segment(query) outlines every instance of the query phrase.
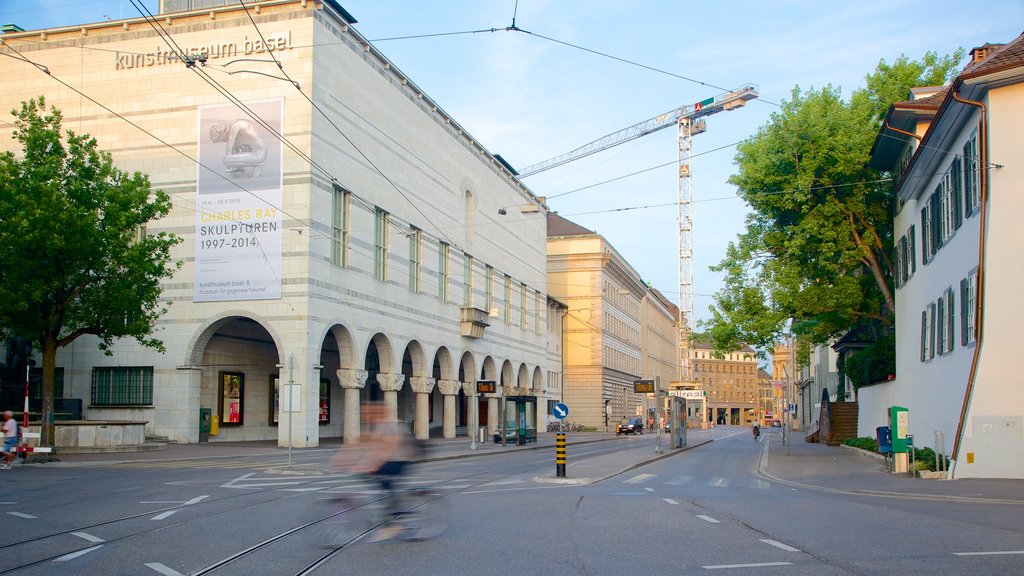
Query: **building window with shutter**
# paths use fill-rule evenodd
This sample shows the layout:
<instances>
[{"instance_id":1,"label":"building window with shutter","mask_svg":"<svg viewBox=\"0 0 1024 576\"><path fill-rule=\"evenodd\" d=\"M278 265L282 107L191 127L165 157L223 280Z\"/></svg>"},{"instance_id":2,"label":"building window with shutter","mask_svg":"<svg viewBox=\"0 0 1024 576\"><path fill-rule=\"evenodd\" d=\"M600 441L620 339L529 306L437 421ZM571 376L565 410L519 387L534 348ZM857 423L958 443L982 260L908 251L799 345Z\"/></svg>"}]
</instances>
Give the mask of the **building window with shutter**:
<instances>
[{"instance_id":1,"label":"building window with shutter","mask_svg":"<svg viewBox=\"0 0 1024 576\"><path fill-rule=\"evenodd\" d=\"M976 297L977 275L976 272L960 281L961 317L961 342L963 346L968 346L976 342Z\"/></svg>"},{"instance_id":2,"label":"building window with shutter","mask_svg":"<svg viewBox=\"0 0 1024 576\"><path fill-rule=\"evenodd\" d=\"M375 210L375 230L374 273L377 280L385 282L388 280L387 273L387 266L389 257L390 231L390 214L377 206Z\"/></svg>"}]
</instances>

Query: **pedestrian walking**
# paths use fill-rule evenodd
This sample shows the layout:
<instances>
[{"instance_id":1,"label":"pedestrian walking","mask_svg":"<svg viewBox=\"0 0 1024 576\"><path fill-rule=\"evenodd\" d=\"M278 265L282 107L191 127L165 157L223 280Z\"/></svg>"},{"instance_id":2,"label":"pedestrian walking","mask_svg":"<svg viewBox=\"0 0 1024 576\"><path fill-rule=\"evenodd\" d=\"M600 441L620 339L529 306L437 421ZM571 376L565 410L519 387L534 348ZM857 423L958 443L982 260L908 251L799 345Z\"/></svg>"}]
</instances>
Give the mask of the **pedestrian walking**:
<instances>
[{"instance_id":1,"label":"pedestrian walking","mask_svg":"<svg viewBox=\"0 0 1024 576\"><path fill-rule=\"evenodd\" d=\"M4 434L4 441L2 453L4 458L4 463L0 465L0 469L10 469L11 463L16 455L16 450L18 442L18 423L13 417L13 413L8 410L3 412L4 421L0 428Z\"/></svg>"}]
</instances>

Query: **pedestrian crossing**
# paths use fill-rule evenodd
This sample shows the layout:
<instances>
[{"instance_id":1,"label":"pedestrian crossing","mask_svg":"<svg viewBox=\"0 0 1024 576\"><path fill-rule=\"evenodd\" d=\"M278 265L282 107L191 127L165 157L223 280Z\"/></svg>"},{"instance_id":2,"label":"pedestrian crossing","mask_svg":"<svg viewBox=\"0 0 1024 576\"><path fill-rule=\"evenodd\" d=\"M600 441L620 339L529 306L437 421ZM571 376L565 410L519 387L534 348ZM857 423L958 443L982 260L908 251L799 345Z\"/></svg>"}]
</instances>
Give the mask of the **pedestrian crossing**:
<instances>
[{"instance_id":1,"label":"pedestrian crossing","mask_svg":"<svg viewBox=\"0 0 1024 576\"><path fill-rule=\"evenodd\" d=\"M679 486L703 484L712 488L743 488L759 490L766 490L771 488L771 482L757 478L748 478L708 477L700 478L690 475L683 475L673 476L645 473L621 479L621 484L638 485L650 485L657 484L671 486Z\"/></svg>"},{"instance_id":2,"label":"pedestrian crossing","mask_svg":"<svg viewBox=\"0 0 1024 576\"><path fill-rule=\"evenodd\" d=\"M279 468L294 469L309 471L319 471L324 469L323 462L313 462L305 463L293 462L290 467L286 459L277 458L271 459L234 459L215 458L211 459L177 460L163 460L120 462L107 465L114 468L141 469L195 468L220 469L275 469Z\"/></svg>"}]
</instances>

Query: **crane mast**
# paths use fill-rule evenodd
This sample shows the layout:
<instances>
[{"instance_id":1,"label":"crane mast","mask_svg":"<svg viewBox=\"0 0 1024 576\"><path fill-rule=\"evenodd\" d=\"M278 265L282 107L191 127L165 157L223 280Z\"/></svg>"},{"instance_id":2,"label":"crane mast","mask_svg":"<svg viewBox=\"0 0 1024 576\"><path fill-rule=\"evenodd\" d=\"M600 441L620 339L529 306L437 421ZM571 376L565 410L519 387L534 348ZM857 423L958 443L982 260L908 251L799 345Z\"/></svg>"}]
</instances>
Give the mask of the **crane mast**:
<instances>
[{"instance_id":1,"label":"crane mast","mask_svg":"<svg viewBox=\"0 0 1024 576\"><path fill-rule=\"evenodd\" d=\"M685 105L645 121L602 137L576 149L539 163L528 166L518 171L519 177L524 178L602 151L675 125L678 130L678 201L679 297L678 335L679 339L678 360L680 382L691 382L693 378L689 355L689 338L693 316L693 248L692 243L693 221L692 205L691 138L707 130L703 117L744 106L748 101L758 97L757 86L748 84L726 93L689 105Z\"/></svg>"}]
</instances>

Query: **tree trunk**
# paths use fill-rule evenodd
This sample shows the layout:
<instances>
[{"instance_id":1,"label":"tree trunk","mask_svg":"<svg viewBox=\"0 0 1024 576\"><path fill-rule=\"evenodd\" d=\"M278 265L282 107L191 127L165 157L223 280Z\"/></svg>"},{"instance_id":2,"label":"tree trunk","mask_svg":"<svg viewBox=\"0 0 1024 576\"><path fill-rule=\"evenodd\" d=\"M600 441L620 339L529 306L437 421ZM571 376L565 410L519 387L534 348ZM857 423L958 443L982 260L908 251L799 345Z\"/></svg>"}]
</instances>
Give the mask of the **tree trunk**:
<instances>
[{"instance_id":1,"label":"tree trunk","mask_svg":"<svg viewBox=\"0 0 1024 576\"><path fill-rule=\"evenodd\" d=\"M41 392L42 398L40 432L41 432L40 445L53 447L55 438L54 416L55 370L55 361L57 349L57 341L55 336L47 333L42 343L42 353L43 357L42 368L42 379Z\"/></svg>"}]
</instances>

